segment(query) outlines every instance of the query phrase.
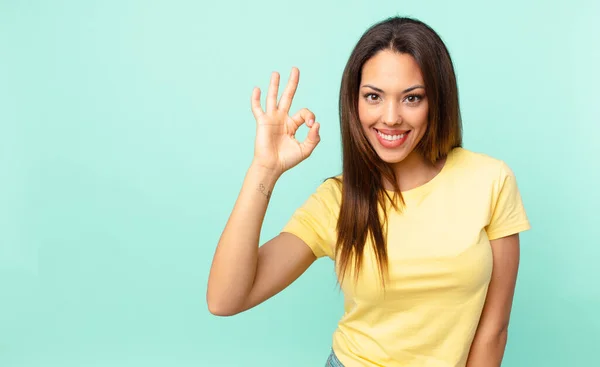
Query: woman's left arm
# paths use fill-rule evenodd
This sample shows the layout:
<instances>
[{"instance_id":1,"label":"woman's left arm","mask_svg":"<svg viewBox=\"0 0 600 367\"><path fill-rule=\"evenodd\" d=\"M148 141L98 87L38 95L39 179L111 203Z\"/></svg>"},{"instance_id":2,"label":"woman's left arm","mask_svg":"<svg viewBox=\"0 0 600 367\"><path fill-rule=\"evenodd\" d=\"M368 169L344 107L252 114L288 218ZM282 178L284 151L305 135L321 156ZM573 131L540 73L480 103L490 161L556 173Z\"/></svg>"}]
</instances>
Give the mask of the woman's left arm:
<instances>
[{"instance_id":1,"label":"woman's left arm","mask_svg":"<svg viewBox=\"0 0 600 367\"><path fill-rule=\"evenodd\" d=\"M493 269L485 303L475 336L471 346L466 367L500 367L507 341L509 319L512 306L520 256L520 248L519 233L490 241L493 254Z\"/></svg>"}]
</instances>

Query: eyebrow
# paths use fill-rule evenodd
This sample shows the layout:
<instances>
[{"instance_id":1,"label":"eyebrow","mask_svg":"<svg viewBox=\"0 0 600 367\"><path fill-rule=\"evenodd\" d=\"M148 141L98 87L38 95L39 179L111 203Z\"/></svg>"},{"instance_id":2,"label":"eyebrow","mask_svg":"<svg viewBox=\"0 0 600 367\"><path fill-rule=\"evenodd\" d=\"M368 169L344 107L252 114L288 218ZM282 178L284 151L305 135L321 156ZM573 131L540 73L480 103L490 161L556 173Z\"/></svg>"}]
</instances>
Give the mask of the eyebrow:
<instances>
[{"instance_id":1,"label":"eyebrow","mask_svg":"<svg viewBox=\"0 0 600 367\"><path fill-rule=\"evenodd\" d=\"M414 85L402 91L403 94L406 93L410 92L416 89L423 88L423 89L426 88L422 85ZM385 92L381 89L373 86L369 84L366 84L361 87L367 87L372 89L380 93L384 93Z\"/></svg>"}]
</instances>

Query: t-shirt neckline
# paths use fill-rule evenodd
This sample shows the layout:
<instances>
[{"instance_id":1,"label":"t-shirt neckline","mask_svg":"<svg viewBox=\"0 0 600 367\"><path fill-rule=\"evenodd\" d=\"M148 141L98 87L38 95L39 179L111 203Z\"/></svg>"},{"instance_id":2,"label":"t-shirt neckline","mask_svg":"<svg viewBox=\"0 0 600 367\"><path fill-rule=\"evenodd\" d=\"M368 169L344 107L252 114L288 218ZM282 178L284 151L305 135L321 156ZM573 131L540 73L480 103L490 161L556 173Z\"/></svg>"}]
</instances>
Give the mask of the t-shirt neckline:
<instances>
[{"instance_id":1,"label":"t-shirt neckline","mask_svg":"<svg viewBox=\"0 0 600 367\"><path fill-rule=\"evenodd\" d=\"M402 196L405 197L417 195L422 192L430 189L436 185L447 173L450 169L454 163L456 152L461 148L459 147L453 149L447 154L446 161L441 169L432 179L421 185L411 189L403 191L401 191ZM393 190L385 190L392 194L393 194Z\"/></svg>"}]
</instances>

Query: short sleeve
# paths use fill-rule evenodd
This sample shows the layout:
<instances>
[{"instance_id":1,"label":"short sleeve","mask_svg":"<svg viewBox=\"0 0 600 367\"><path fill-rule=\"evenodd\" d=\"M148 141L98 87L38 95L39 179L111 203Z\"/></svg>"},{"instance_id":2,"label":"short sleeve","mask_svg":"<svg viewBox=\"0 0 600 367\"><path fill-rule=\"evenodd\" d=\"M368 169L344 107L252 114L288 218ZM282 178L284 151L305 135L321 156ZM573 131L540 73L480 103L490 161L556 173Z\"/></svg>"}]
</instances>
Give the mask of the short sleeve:
<instances>
[{"instance_id":1,"label":"short sleeve","mask_svg":"<svg viewBox=\"0 0 600 367\"><path fill-rule=\"evenodd\" d=\"M303 240L311 249L317 258L327 256L333 259L336 234L336 230L337 218L339 214L339 206L341 195L340 184L334 179L328 179L318 187L316 191L312 194L302 206L296 210L282 231L293 234Z\"/></svg>"},{"instance_id":2,"label":"short sleeve","mask_svg":"<svg viewBox=\"0 0 600 367\"><path fill-rule=\"evenodd\" d=\"M517 184L515 175L508 165L502 161L500 168L500 173L497 181L494 186L490 221L486 229L489 239L492 240L528 230L531 228Z\"/></svg>"}]
</instances>

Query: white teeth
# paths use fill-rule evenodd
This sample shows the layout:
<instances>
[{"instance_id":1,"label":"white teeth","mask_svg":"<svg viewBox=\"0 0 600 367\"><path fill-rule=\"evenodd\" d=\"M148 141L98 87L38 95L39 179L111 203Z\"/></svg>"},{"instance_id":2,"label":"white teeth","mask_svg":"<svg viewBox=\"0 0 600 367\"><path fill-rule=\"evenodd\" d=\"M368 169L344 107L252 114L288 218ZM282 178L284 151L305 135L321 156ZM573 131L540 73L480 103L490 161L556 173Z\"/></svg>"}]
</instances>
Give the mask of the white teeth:
<instances>
[{"instance_id":1,"label":"white teeth","mask_svg":"<svg viewBox=\"0 0 600 367\"><path fill-rule=\"evenodd\" d=\"M405 134L405 133L398 135L388 135L384 134L377 130L377 134L386 140L391 141L399 140L400 139L404 138Z\"/></svg>"}]
</instances>

